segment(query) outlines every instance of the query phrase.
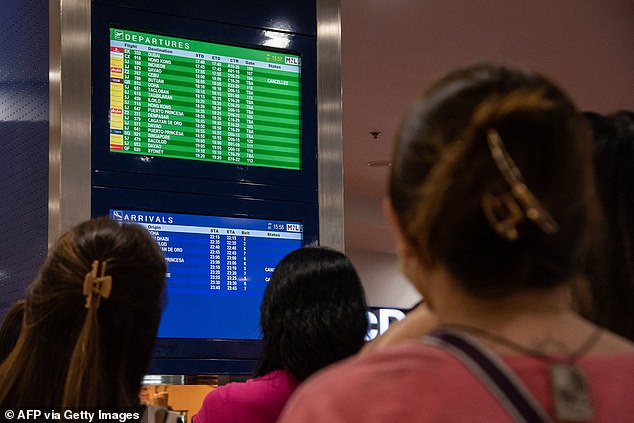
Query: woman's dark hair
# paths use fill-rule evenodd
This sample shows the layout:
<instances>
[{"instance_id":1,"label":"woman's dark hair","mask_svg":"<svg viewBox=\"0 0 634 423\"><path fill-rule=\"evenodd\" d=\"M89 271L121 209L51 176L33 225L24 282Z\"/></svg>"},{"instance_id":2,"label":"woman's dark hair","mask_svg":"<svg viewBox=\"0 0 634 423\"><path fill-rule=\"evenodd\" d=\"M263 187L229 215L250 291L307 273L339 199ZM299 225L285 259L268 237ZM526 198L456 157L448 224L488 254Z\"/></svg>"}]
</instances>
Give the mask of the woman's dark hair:
<instances>
[{"instance_id":1,"label":"woman's dark hair","mask_svg":"<svg viewBox=\"0 0 634 423\"><path fill-rule=\"evenodd\" d=\"M13 349L21 331L23 321L25 304L24 300L17 300L11 307L5 316L0 329L0 362L1 364Z\"/></svg>"},{"instance_id":2,"label":"woman's dark hair","mask_svg":"<svg viewBox=\"0 0 634 423\"><path fill-rule=\"evenodd\" d=\"M590 284L591 308L586 314L597 323L629 339L634 341L634 112L622 111L611 115L605 116L590 112L583 113L592 128L595 147L595 176L598 196L603 210L602 239L594 244L587 269Z\"/></svg>"},{"instance_id":3,"label":"woman's dark hair","mask_svg":"<svg viewBox=\"0 0 634 423\"><path fill-rule=\"evenodd\" d=\"M74 408L119 407L138 405L138 395L142 378L147 368L162 309L166 268L163 254L148 232L139 225L120 224L107 218L99 218L78 225L62 235L52 248L35 281L29 286L25 302L24 324L16 346L0 367L0 408L33 407ZM106 263L105 276L113 278L109 297L94 298L98 307L87 307L87 298L84 294L85 281L95 261Z\"/></svg>"},{"instance_id":4,"label":"woman's dark hair","mask_svg":"<svg viewBox=\"0 0 634 423\"><path fill-rule=\"evenodd\" d=\"M276 267L265 291L261 311L261 326L263 337L263 353L257 373L258 377L274 370L287 370L301 382L321 368L358 352L363 345L368 326L364 293L360 280L352 264L344 254L327 248L317 247L305 247L287 254Z\"/></svg>"},{"instance_id":5,"label":"woman's dark hair","mask_svg":"<svg viewBox=\"0 0 634 423\"><path fill-rule=\"evenodd\" d=\"M593 190L589 133L570 99L556 86L541 75L490 64L479 64L447 75L430 88L413 108L401 127L394 152L389 189L392 204L403 232L410 240L422 262L428 266L443 265L473 295L488 298L503 296L523 290L547 288L566 281L580 273L588 246L588 237L596 208ZM497 134L520 172L528 189L559 226L555 233L549 233L529 218L517 224L516 240L499 235L484 208L484 196L511 195L511 189L494 158L488 143L492 131Z\"/></svg>"}]
</instances>

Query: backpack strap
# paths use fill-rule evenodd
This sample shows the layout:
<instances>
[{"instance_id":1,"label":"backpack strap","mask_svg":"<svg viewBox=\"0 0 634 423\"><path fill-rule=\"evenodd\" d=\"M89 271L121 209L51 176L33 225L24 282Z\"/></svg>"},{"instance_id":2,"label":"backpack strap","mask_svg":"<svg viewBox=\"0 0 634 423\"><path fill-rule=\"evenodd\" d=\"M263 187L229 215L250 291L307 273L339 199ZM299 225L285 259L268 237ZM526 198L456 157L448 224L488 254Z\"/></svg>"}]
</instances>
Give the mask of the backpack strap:
<instances>
[{"instance_id":1,"label":"backpack strap","mask_svg":"<svg viewBox=\"0 0 634 423\"><path fill-rule=\"evenodd\" d=\"M488 389L507 411L515 421L523 423L552 423L552 420L525 385L511 369L495 354L461 331L449 328L441 328L424 337L424 343L440 346L445 349L462 362Z\"/></svg>"}]
</instances>

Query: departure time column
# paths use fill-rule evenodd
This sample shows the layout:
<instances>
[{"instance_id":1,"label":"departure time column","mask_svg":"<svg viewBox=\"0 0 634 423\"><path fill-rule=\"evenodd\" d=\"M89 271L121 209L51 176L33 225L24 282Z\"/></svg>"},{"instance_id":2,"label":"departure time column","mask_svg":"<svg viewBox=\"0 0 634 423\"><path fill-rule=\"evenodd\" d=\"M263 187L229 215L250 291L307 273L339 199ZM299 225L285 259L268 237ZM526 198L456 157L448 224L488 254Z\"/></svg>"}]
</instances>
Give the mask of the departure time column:
<instances>
[{"instance_id":1,"label":"departure time column","mask_svg":"<svg viewBox=\"0 0 634 423\"><path fill-rule=\"evenodd\" d=\"M194 81L195 89L194 95L195 103L195 126L194 130L195 134L195 157L204 159L207 155L206 146L206 121L205 117L206 103L206 88L205 84L206 74L206 62L203 54L197 53L195 61L195 77Z\"/></svg>"},{"instance_id":2,"label":"departure time column","mask_svg":"<svg viewBox=\"0 0 634 423\"><path fill-rule=\"evenodd\" d=\"M234 58L230 58L227 67L227 151L228 149L227 158L230 161L241 162L241 147L240 114L241 110L240 99L240 69L239 60Z\"/></svg>"},{"instance_id":3,"label":"departure time column","mask_svg":"<svg viewBox=\"0 0 634 423\"><path fill-rule=\"evenodd\" d=\"M221 57L216 55L211 55L211 70L206 81L211 95L210 110L207 110L206 116L210 119L211 125L211 130L210 134L211 142L211 159L216 160L223 160L223 133L224 127L222 113L223 96L222 81L222 66Z\"/></svg>"}]
</instances>

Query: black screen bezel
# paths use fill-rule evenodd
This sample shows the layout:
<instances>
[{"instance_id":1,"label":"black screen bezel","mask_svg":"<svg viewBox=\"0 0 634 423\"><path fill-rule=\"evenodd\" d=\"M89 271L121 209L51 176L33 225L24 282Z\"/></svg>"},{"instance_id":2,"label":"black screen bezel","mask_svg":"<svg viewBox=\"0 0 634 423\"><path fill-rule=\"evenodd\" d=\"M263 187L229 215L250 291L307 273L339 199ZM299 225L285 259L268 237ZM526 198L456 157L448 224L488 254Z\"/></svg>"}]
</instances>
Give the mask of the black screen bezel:
<instances>
[{"instance_id":1,"label":"black screen bezel","mask_svg":"<svg viewBox=\"0 0 634 423\"><path fill-rule=\"evenodd\" d=\"M110 209L120 209L205 215L216 216L283 220L301 222L303 226L303 236L302 245L318 244L318 211L314 204L307 202L298 202L267 200L255 198L227 197L186 193L162 192L125 188L93 187L92 201L93 217L109 215ZM231 339L167 338L157 338L150 368L150 373L159 374L224 374L251 373L259 357L261 349L261 340Z\"/></svg>"},{"instance_id":2,"label":"black screen bezel","mask_svg":"<svg viewBox=\"0 0 634 423\"><path fill-rule=\"evenodd\" d=\"M213 180L231 181L315 189L317 185L317 173L316 72L316 54L315 39L304 35L288 33L289 45L284 50L263 46L264 30L180 17L170 16L132 9L125 9L125 14L121 13L121 8L95 3L93 13L92 66L92 168L109 171L138 173ZM111 27L230 45L299 55L301 59L301 163L300 170L283 169L260 166L252 166L116 153L111 153L109 149L109 52Z\"/></svg>"}]
</instances>

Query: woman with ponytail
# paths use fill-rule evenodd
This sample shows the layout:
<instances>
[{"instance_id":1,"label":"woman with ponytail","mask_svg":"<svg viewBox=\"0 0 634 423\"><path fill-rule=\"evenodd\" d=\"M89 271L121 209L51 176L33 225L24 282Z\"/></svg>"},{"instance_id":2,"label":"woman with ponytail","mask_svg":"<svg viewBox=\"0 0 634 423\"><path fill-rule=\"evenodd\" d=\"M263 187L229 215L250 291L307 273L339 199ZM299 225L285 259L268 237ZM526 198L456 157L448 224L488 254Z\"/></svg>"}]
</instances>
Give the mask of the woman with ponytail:
<instances>
[{"instance_id":1,"label":"woman with ponytail","mask_svg":"<svg viewBox=\"0 0 634 423\"><path fill-rule=\"evenodd\" d=\"M140 405L138 396L143 376L146 372L162 309L166 268L162 252L148 232L138 225L120 224L107 218L100 218L77 225L62 235L53 247L34 282L29 286L24 306L24 316L20 335L14 348L0 366L0 410L35 409L61 410L66 408L116 410Z\"/></svg>"},{"instance_id":2,"label":"woman with ponytail","mask_svg":"<svg viewBox=\"0 0 634 423\"><path fill-rule=\"evenodd\" d=\"M363 355L324 372L300 388L282 415L281 423L360 422L630 422L634 416L634 344L580 317L573 309L570 292L582 275L586 255L594 238L599 214L593 186L590 134L569 98L555 85L539 74L485 64L452 72L433 85L412 108L397 137L390 177L388 214L396 232L401 269L424 298L439 323L428 336L414 342Z\"/></svg>"}]
</instances>

